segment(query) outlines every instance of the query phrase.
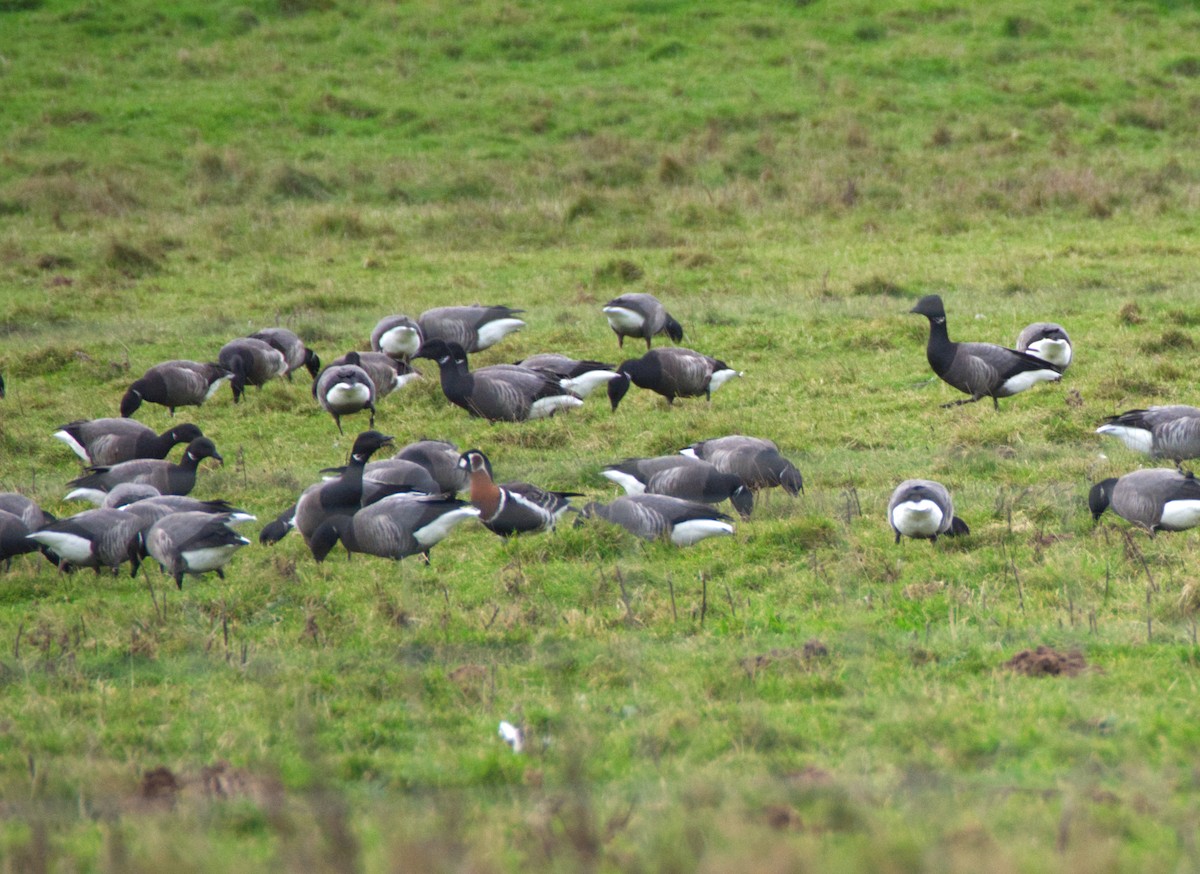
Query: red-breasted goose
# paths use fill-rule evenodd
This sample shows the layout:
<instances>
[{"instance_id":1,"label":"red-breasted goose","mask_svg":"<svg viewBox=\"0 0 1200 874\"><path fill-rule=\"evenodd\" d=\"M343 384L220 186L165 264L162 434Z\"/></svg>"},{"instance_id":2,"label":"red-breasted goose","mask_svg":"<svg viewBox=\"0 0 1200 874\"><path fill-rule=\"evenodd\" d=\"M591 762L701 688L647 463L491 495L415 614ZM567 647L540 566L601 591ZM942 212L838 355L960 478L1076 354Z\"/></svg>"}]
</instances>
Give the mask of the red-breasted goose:
<instances>
[{"instance_id":1,"label":"red-breasted goose","mask_svg":"<svg viewBox=\"0 0 1200 874\"><path fill-rule=\"evenodd\" d=\"M152 524L145 535L145 551L162 565L167 573L172 576L181 591L184 574L197 576L214 571L220 579L224 579L223 567L239 549L249 544L249 540L234 532L228 525L231 520L228 515L186 511L167 514Z\"/></svg>"},{"instance_id":2,"label":"red-breasted goose","mask_svg":"<svg viewBox=\"0 0 1200 874\"><path fill-rule=\"evenodd\" d=\"M293 372L303 366L314 379L320 371L321 365L319 356L305 345L304 341L296 334L288 329L277 327L263 328L250 336L251 338L265 341L283 354L287 363L286 377L290 380Z\"/></svg>"},{"instance_id":3,"label":"red-breasted goose","mask_svg":"<svg viewBox=\"0 0 1200 874\"><path fill-rule=\"evenodd\" d=\"M590 360L578 360L556 353L539 353L517 362L517 366L543 371L559 380L561 385L584 399L598 387L617 377L617 373L612 365Z\"/></svg>"},{"instance_id":4,"label":"red-breasted goose","mask_svg":"<svg viewBox=\"0 0 1200 874\"><path fill-rule=\"evenodd\" d=\"M189 443L180 462L176 464L166 460L150 459L138 459L124 462L114 465L89 468L91 472L68 483L74 489L66 496L66 500L88 500L98 505L104 502L107 492L120 483L132 482L148 484L158 489L161 494L184 495L189 494L195 484L198 465L204 458L212 458L223 464L223 459L210 439L206 437L199 437Z\"/></svg>"},{"instance_id":5,"label":"red-breasted goose","mask_svg":"<svg viewBox=\"0 0 1200 874\"><path fill-rule=\"evenodd\" d=\"M1171 459L1178 466L1185 460L1200 457L1200 408L1184 405L1168 405L1129 410L1109 418L1096 429L1096 433L1116 437L1132 450L1146 454L1154 458Z\"/></svg>"},{"instance_id":6,"label":"red-breasted goose","mask_svg":"<svg viewBox=\"0 0 1200 874\"><path fill-rule=\"evenodd\" d=\"M668 347L650 350L640 358L627 360L618 365L618 377L608 382L608 395L614 412L628 390L630 383L659 394L671 405L677 397L694 397L702 395L711 402L711 394L733 378L743 376L743 372L730 368L725 362L683 347Z\"/></svg>"},{"instance_id":7,"label":"red-breasted goose","mask_svg":"<svg viewBox=\"0 0 1200 874\"><path fill-rule=\"evenodd\" d=\"M146 425L129 418L101 418L92 420L77 420L61 426L52 436L68 445L88 466L108 466L139 458L163 459L174 446L180 443L188 443L204 435L196 425L187 422L177 425L159 435Z\"/></svg>"},{"instance_id":8,"label":"red-breasted goose","mask_svg":"<svg viewBox=\"0 0 1200 874\"><path fill-rule=\"evenodd\" d=\"M234 400L237 404L244 394L246 385L261 386L270 380L285 375L289 368L283 353L266 341L251 337L233 339L224 345L218 353L218 363L232 374L230 379Z\"/></svg>"},{"instance_id":9,"label":"red-breasted goose","mask_svg":"<svg viewBox=\"0 0 1200 874\"><path fill-rule=\"evenodd\" d=\"M413 554L422 554L428 564L430 550L464 520L480 515L478 509L458 499L444 496L420 496L394 495L383 498L351 515L336 515L325 520L313 534L309 545L317 562L323 561L340 538L348 553L362 553L399 560Z\"/></svg>"},{"instance_id":10,"label":"red-breasted goose","mask_svg":"<svg viewBox=\"0 0 1200 874\"><path fill-rule=\"evenodd\" d=\"M647 293L628 293L609 301L602 309L622 348L625 337L639 337L645 339L647 350L651 348L653 337L665 332L675 344L683 339L683 329L679 322L674 319L656 297Z\"/></svg>"},{"instance_id":11,"label":"red-breasted goose","mask_svg":"<svg viewBox=\"0 0 1200 874\"><path fill-rule=\"evenodd\" d=\"M719 470L709 462L680 454L647 458L632 458L606 467L600 474L624 488L627 494L659 494L713 505L728 499L743 518L749 518L753 508L753 494L740 476Z\"/></svg>"},{"instance_id":12,"label":"red-breasted goose","mask_svg":"<svg viewBox=\"0 0 1200 874\"><path fill-rule=\"evenodd\" d=\"M775 443L769 439L740 435L730 435L696 442L681 450L681 454L688 455L710 462L719 470L739 476L752 491L781 486L792 496L804 492L802 475L796 466L781 455Z\"/></svg>"},{"instance_id":13,"label":"red-breasted goose","mask_svg":"<svg viewBox=\"0 0 1200 874\"><path fill-rule=\"evenodd\" d=\"M930 332L927 347L927 358L936 375L949 385L967 394L970 398L946 403L943 407L956 406L977 401L984 397L990 397L998 411L998 399L1022 392L1043 381L1058 381L1062 375L1061 369L1034 355L993 344L972 342L954 342L949 339L943 302L939 295L929 295L920 299L909 312L925 316L929 320Z\"/></svg>"},{"instance_id":14,"label":"red-breasted goose","mask_svg":"<svg viewBox=\"0 0 1200 874\"><path fill-rule=\"evenodd\" d=\"M646 539L667 538L676 546L689 546L709 537L733 535L734 529L730 517L717 511L708 505L663 495L623 495L608 504L592 503L583 508L584 515L598 517L621 526L635 535Z\"/></svg>"},{"instance_id":15,"label":"red-breasted goose","mask_svg":"<svg viewBox=\"0 0 1200 874\"><path fill-rule=\"evenodd\" d=\"M441 340L447 343L456 343L469 353L475 353L488 348L508 335L524 327L526 322L514 316L525 311L504 306L490 306L473 305L434 308L426 311L419 316L418 322L425 341Z\"/></svg>"},{"instance_id":16,"label":"red-breasted goose","mask_svg":"<svg viewBox=\"0 0 1200 874\"><path fill-rule=\"evenodd\" d=\"M460 466L469 473L470 501L480 512L480 520L485 527L503 537L553 529L560 518L570 507L569 497L580 497L582 493L547 490L526 482L506 482L498 485L493 478L490 463L481 451L472 449L462 454Z\"/></svg>"},{"instance_id":17,"label":"red-breasted goose","mask_svg":"<svg viewBox=\"0 0 1200 874\"><path fill-rule=\"evenodd\" d=\"M177 407L203 404L219 388L221 383L232 378L232 373L220 364L199 362L187 360L171 360L153 366L131 385L123 397L120 406L120 416L128 418L134 414L143 401L166 406L172 416Z\"/></svg>"},{"instance_id":18,"label":"red-breasted goose","mask_svg":"<svg viewBox=\"0 0 1200 874\"><path fill-rule=\"evenodd\" d=\"M1192 473L1164 468L1137 470L1118 478L1107 479L1093 486L1089 493L1088 506L1097 522L1109 506L1117 515L1142 528L1152 537L1159 531L1181 531L1200 525L1200 483Z\"/></svg>"},{"instance_id":19,"label":"red-breasted goose","mask_svg":"<svg viewBox=\"0 0 1200 874\"><path fill-rule=\"evenodd\" d=\"M954 515L954 505L948 490L938 482L921 479L911 479L903 482L894 490L888 504L888 518L895 535L895 542L899 543L902 536L918 539L928 539L935 542L939 536L953 536L969 534L969 529L965 522Z\"/></svg>"},{"instance_id":20,"label":"red-breasted goose","mask_svg":"<svg viewBox=\"0 0 1200 874\"><path fill-rule=\"evenodd\" d=\"M1026 352L1044 360L1065 372L1072 360L1073 350L1069 336L1064 328L1057 323L1040 322L1029 325L1020 332L1015 345L1016 351Z\"/></svg>"},{"instance_id":21,"label":"red-breasted goose","mask_svg":"<svg viewBox=\"0 0 1200 874\"><path fill-rule=\"evenodd\" d=\"M344 433L340 421L342 416L359 412L365 409L370 411L369 425L373 428L376 409L374 405L377 395L376 386L365 369L358 365L358 352L350 352L345 357L345 363L325 368L313 382L313 394L320 404L334 419L340 433Z\"/></svg>"},{"instance_id":22,"label":"red-breasted goose","mask_svg":"<svg viewBox=\"0 0 1200 874\"><path fill-rule=\"evenodd\" d=\"M424 335L418 323L406 315L397 314L384 317L378 322L371 334L371 347L373 351L382 352L399 361L407 362L416 355L424 341Z\"/></svg>"},{"instance_id":23,"label":"red-breasted goose","mask_svg":"<svg viewBox=\"0 0 1200 874\"><path fill-rule=\"evenodd\" d=\"M440 340L426 340L419 356L433 359L438 363L443 392L448 400L468 411L470 415L494 421L521 421L549 416L560 410L581 406L583 402L576 394L563 387L561 381L543 372L513 365L495 365L470 371L466 354L462 346L456 343L448 344Z\"/></svg>"}]
</instances>

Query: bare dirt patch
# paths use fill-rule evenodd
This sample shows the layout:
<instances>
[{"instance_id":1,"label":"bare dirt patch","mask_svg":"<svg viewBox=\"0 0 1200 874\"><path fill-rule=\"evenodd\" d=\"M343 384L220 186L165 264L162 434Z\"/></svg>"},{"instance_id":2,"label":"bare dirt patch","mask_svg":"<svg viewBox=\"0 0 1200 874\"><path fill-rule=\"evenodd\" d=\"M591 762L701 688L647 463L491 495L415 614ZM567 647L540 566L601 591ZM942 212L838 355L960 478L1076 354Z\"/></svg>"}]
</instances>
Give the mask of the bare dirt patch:
<instances>
[{"instance_id":1,"label":"bare dirt patch","mask_svg":"<svg viewBox=\"0 0 1200 874\"><path fill-rule=\"evenodd\" d=\"M1026 676L1063 676L1074 677L1090 668L1080 651L1074 650L1064 654L1051 647L1041 645L1035 650L1023 650L1004 663L1004 667Z\"/></svg>"}]
</instances>

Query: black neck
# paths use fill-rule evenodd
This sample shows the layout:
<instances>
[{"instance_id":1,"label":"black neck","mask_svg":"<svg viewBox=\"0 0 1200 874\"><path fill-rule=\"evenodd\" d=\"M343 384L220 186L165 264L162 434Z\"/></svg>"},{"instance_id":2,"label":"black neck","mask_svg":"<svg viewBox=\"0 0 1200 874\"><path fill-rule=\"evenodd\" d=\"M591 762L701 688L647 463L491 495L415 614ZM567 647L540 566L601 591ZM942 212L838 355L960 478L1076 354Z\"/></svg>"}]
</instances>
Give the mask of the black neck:
<instances>
[{"instance_id":1,"label":"black neck","mask_svg":"<svg viewBox=\"0 0 1200 874\"><path fill-rule=\"evenodd\" d=\"M949 339L945 316L929 318L930 328L930 333L927 345L927 358L935 373L942 374L950 365L954 358L956 345Z\"/></svg>"}]
</instances>

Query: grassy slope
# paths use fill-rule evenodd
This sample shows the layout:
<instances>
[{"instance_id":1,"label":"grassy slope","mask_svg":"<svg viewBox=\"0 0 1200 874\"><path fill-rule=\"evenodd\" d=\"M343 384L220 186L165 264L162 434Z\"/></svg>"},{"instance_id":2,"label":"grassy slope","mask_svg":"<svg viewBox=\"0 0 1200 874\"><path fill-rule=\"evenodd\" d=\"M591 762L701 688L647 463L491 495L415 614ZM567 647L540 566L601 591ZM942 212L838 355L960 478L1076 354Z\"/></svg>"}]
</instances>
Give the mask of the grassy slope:
<instances>
[{"instance_id":1,"label":"grassy slope","mask_svg":"<svg viewBox=\"0 0 1200 874\"><path fill-rule=\"evenodd\" d=\"M390 868L397 858L428 868L743 868L748 854L768 868L1171 870L1195 857L1194 537L1126 538L1118 524L1092 531L1080 500L1089 480L1132 469L1140 460L1090 433L1101 415L1143 403L1193 400L1196 232L1196 9L1186 4L1011 5L995 12L928 3L846 6L640 2L601 10L536 4L207 4L177 9L2 3L6 135L0 165L0 360L11 391L0 412L0 482L56 503L75 465L48 433L70 417L110 415L131 378L164 357L211 358L226 339L276 321L296 328L327 357L361 343L380 314L477 299L527 307L530 328L479 359L500 362L550 348L611 359L616 349L596 307L626 287L658 293L686 326L688 343L748 371L709 406L631 395L614 417L599 402L554 421L491 428L447 407L432 380L382 403L380 424L401 441L429 434L485 449L502 475L607 495L600 465L734 430L774 437L804 470L809 494L795 502L775 494L734 539L681 552L588 526L505 547L483 530L464 530L435 551L432 569L336 556L318 569L297 540L237 556L226 582L146 583L56 574L19 561L0 592L4 718L0 752L5 860L14 871L46 859L84 867L237 868L249 855L283 868ZM193 415L230 461L204 473L197 494L228 497L266 518L348 449L299 384L273 383L235 409L223 395ZM1066 323L1081 351L1065 382L989 407L937 410L954 391L925 381L924 322L903 312L929 290L946 296L953 335L1008 343L1029 320ZM968 542L894 547L881 514L891 487L912 474L946 481L974 532ZM221 758L245 771L229 803L212 803L195 780L172 815L134 801L142 773L161 762L188 779ZM1098 669L1073 680L1026 680L999 668L1014 652L1043 642L1082 649ZM528 757L513 757L493 735L500 717L523 722L535 739ZM796 652L813 637L829 649L824 659Z\"/></svg>"}]
</instances>

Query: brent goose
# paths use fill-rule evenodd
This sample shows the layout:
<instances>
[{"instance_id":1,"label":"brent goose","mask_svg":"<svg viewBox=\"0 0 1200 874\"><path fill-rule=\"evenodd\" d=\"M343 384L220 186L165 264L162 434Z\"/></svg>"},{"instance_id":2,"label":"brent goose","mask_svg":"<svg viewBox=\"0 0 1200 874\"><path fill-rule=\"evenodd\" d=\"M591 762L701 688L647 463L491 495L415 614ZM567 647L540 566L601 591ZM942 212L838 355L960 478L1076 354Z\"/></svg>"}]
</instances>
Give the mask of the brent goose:
<instances>
[{"instance_id":1,"label":"brent goose","mask_svg":"<svg viewBox=\"0 0 1200 874\"><path fill-rule=\"evenodd\" d=\"M558 379L562 385L582 398L586 398L593 390L615 378L617 374L612 365L590 360L578 360L556 353L539 353L517 362L517 366L543 371Z\"/></svg>"},{"instance_id":2,"label":"brent goose","mask_svg":"<svg viewBox=\"0 0 1200 874\"><path fill-rule=\"evenodd\" d=\"M426 311L419 316L418 320L425 342L436 339L449 343L456 343L469 353L479 352L493 345L509 334L525 327L525 322L513 316L525 310L501 306L472 305L434 308Z\"/></svg>"},{"instance_id":3,"label":"brent goose","mask_svg":"<svg viewBox=\"0 0 1200 874\"><path fill-rule=\"evenodd\" d=\"M447 343L436 339L426 341L419 355L434 359L438 364L443 392L449 401L466 410L473 416L495 421L522 421L550 416L559 410L581 406L583 402L575 393L563 387L561 381L543 372L514 365L495 365L470 371L464 348L457 343Z\"/></svg>"},{"instance_id":4,"label":"brent goose","mask_svg":"<svg viewBox=\"0 0 1200 874\"><path fill-rule=\"evenodd\" d=\"M265 328L250 335L251 338L265 341L283 354L287 364L286 377L290 380L293 372L303 365L314 379L321 370L320 357L305 345L302 339L293 332L284 328L272 327Z\"/></svg>"},{"instance_id":5,"label":"brent goose","mask_svg":"<svg viewBox=\"0 0 1200 874\"><path fill-rule=\"evenodd\" d=\"M322 561L340 538L348 553L362 553L398 560L413 554L422 554L428 564L430 549L443 539L462 521L479 515L479 510L463 501L452 497L393 495L384 498L350 515L337 515L325 520L312 535L309 545L316 561Z\"/></svg>"},{"instance_id":6,"label":"brent goose","mask_svg":"<svg viewBox=\"0 0 1200 874\"><path fill-rule=\"evenodd\" d=\"M781 455L776 444L769 439L739 435L730 435L696 442L680 450L681 454L692 456L709 462L721 471L739 476L752 491L780 486L793 496L804 491L802 475L795 465Z\"/></svg>"},{"instance_id":7,"label":"brent goose","mask_svg":"<svg viewBox=\"0 0 1200 874\"><path fill-rule=\"evenodd\" d=\"M251 337L235 339L225 344L218 353L218 363L232 374L230 378L234 401L238 403L244 394L246 385L263 386L267 381L286 374L289 366L283 353L266 341Z\"/></svg>"},{"instance_id":8,"label":"brent goose","mask_svg":"<svg viewBox=\"0 0 1200 874\"><path fill-rule=\"evenodd\" d=\"M128 561L131 566L131 576L136 576L141 560L143 523L139 517L116 509L92 509L50 523L39 530L34 531L27 536L53 551L59 558L59 569L63 571L90 566L98 574L101 568L110 568L115 576L121 564Z\"/></svg>"},{"instance_id":9,"label":"brent goose","mask_svg":"<svg viewBox=\"0 0 1200 874\"><path fill-rule=\"evenodd\" d=\"M553 529L560 518L570 507L569 497L580 497L582 493L547 490L526 482L495 483L489 461L481 451L472 449L461 455L460 466L469 473L470 501L480 512L480 520L486 528L503 537L530 532L539 532Z\"/></svg>"},{"instance_id":10,"label":"brent goose","mask_svg":"<svg viewBox=\"0 0 1200 874\"><path fill-rule=\"evenodd\" d=\"M606 467L600 474L623 487L627 494L652 494L667 495L685 500L713 504L729 499L742 518L749 518L753 508L753 494L741 477L735 474L722 472L709 462L684 455L678 454L647 458L632 458Z\"/></svg>"},{"instance_id":11,"label":"brent goose","mask_svg":"<svg viewBox=\"0 0 1200 874\"><path fill-rule=\"evenodd\" d=\"M1064 372L1072 361L1073 350L1069 336L1063 327L1056 323L1040 322L1031 324L1021 331L1016 342L1016 351L1027 352L1052 364Z\"/></svg>"},{"instance_id":12,"label":"brent goose","mask_svg":"<svg viewBox=\"0 0 1200 874\"><path fill-rule=\"evenodd\" d=\"M224 500L203 501L186 496L168 495L160 495L140 499L121 504L117 508L140 516L147 527L162 518L173 513L196 512L222 517L225 524L234 525L257 520L254 515L234 507Z\"/></svg>"},{"instance_id":13,"label":"brent goose","mask_svg":"<svg viewBox=\"0 0 1200 874\"><path fill-rule=\"evenodd\" d=\"M734 530L730 517L715 510L711 506L668 496L667 495L623 495L606 505L592 502L583 509L584 515L595 516L621 526L635 535L647 539L664 538L679 546L690 546L708 537L733 535Z\"/></svg>"},{"instance_id":14,"label":"brent goose","mask_svg":"<svg viewBox=\"0 0 1200 874\"><path fill-rule=\"evenodd\" d=\"M919 539L928 539L935 543L939 536L956 536L970 533L967 524L954 515L953 501L947 489L938 482L921 479L912 479L902 482L894 491L888 504L888 519L895 533L895 542L899 543L902 536Z\"/></svg>"},{"instance_id":15,"label":"brent goose","mask_svg":"<svg viewBox=\"0 0 1200 874\"><path fill-rule=\"evenodd\" d=\"M220 579L224 579L223 567L238 549L249 544L249 540L234 532L228 525L231 520L228 515L186 511L170 513L155 521L145 534L145 551L156 559L175 580L180 591L185 573L198 576L214 570Z\"/></svg>"},{"instance_id":16,"label":"brent goose","mask_svg":"<svg viewBox=\"0 0 1200 874\"><path fill-rule=\"evenodd\" d=\"M143 401L166 406L172 416L178 406L202 405L220 386L222 382L232 377L232 373L220 364L204 363L187 360L171 360L153 366L131 385L123 397L120 406L120 416L128 418L137 410Z\"/></svg>"},{"instance_id":17,"label":"brent goose","mask_svg":"<svg viewBox=\"0 0 1200 874\"><path fill-rule=\"evenodd\" d=\"M179 464L157 459L137 459L110 466L99 466L88 469L92 472L67 483L75 488L66 496L66 500L88 500L98 505L105 500L106 493L120 483L134 482L148 484L158 489L161 494L188 495L195 484L198 465L205 458L213 458L223 464L223 459L210 439L206 437L198 437L190 442Z\"/></svg>"},{"instance_id":18,"label":"brent goose","mask_svg":"<svg viewBox=\"0 0 1200 874\"><path fill-rule=\"evenodd\" d=\"M351 352L331 362L329 367L335 367L351 364L359 366L367 373L376 389L375 401L378 401L412 381L420 378L420 374L414 370L405 362L397 360L382 352ZM350 355L356 356L351 360Z\"/></svg>"},{"instance_id":19,"label":"brent goose","mask_svg":"<svg viewBox=\"0 0 1200 874\"><path fill-rule=\"evenodd\" d=\"M642 337L650 350L653 336L665 332L675 344L683 339L683 330L679 322L674 319L655 296L645 293L629 293L611 300L602 308L612 329L618 337L619 347L623 347L625 337Z\"/></svg>"},{"instance_id":20,"label":"brent goose","mask_svg":"<svg viewBox=\"0 0 1200 874\"><path fill-rule=\"evenodd\" d=\"M458 466L461 454L457 446L451 442L438 440L423 440L408 444L395 454L393 458L414 462L424 467L438 484L440 491L452 494L467 488L468 473Z\"/></svg>"},{"instance_id":21,"label":"brent goose","mask_svg":"<svg viewBox=\"0 0 1200 874\"><path fill-rule=\"evenodd\" d=\"M352 448L350 459L338 477L314 484L305 489L295 504L262 529L259 542L269 544L277 542L292 528L297 528L307 543L321 522L335 515L352 515L362 506L364 470L372 455L383 447L392 445L393 437L370 429L357 435Z\"/></svg>"},{"instance_id":22,"label":"brent goose","mask_svg":"<svg viewBox=\"0 0 1200 874\"><path fill-rule=\"evenodd\" d=\"M11 569L12 558L47 548L41 544L28 538L32 531L28 525L19 516L4 510L0 510L0 561L4 562L6 571Z\"/></svg>"},{"instance_id":23,"label":"brent goose","mask_svg":"<svg viewBox=\"0 0 1200 874\"><path fill-rule=\"evenodd\" d=\"M618 377L608 382L608 395L614 412L628 390L631 382L642 388L658 393L667 399L668 404L673 404L676 397L693 397L703 395L711 402L711 394L732 378L744 376L742 372L730 368L725 362L683 347L670 347L650 350L640 358L627 360L618 366Z\"/></svg>"},{"instance_id":24,"label":"brent goose","mask_svg":"<svg viewBox=\"0 0 1200 874\"><path fill-rule=\"evenodd\" d=\"M372 350L384 353L397 360L407 362L417 353L424 340L424 336L418 323L406 315L397 314L383 317L373 329L370 342Z\"/></svg>"},{"instance_id":25,"label":"brent goose","mask_svg":"<svg viewBox=\"0 0 1200 874\"><path fill-rule=\"evenodd\" d=\"M373 428L375 415L376 386L366 371L357 364L358 353L352 352L345 355L346 363L325 368L313 383L313 394L320 404L334 419L340 433L344 433L340 422L341 416L356 413L365 409L370 411L369 425Z\"/></svg>"},{"instance_id":26,"label":"brent goose","mask_svg":"<svg viewBox=\"0 0 1200 874\"><path fill-rule=\"evenodd\" d=\"M1088 502L1094 520L1098 520L1109 506L1119 516L1144 529L1153 537L1158 530L1179 531L1188 529L1200 524L1200 483L1192 473L1163 468L1137 470L1118 478L1109 478L1093 486L1089 493Z\"/></svg>"},{"instance_id":27,"label":"brent goose","mask_svg":"<svg viewBox=\"0 0 1200 874\"><path fill-rule=\"evenodd\" d=\"M1042 381L1058 381L1062 375L1061 369L1034 355L993 344L972 342L960 343L949 340L943 303L939 295L926 295L909 312L924 315L929 320L930 330L927 346L927 358L936 375L950 385L972 397L941 405L946 408L974 402L990 396L997 411L999 398L1015 395Z\"/></svg>"},{"instance_id":28,"label":"brent goose","mask_svg":"<svg viewBox=\"0 0 1200 874\"><path fill-rule=\"evenodd\" d=\"M55 520L55 516L42 510L36 502L26 496L16 492L0 492L0 511L6 511L20 518L30 530L36 530Z\"/></svg>"},{"instance_id":29,"label":"brent goose","mask_svg":"<svg viewBox=\"0 0 1200 874\"><path fill-rule=\"evenodd\" d=\"M139 458L163 459L176 444L187 443L204 435L196 425L189 423L177 425L159 435L146 425L129 418L102 418L91 420L77 420L61 426L52 436L68 445L88 466L108 466Z\"/></svg>"},{"instance_id":30,"label":"brent goose","mask_svg":"<svg viewBox=\"0 0 1200 874\"><path fill-rule=\"evenodd\" d=\"M1165 458L1174 461L1178 467L1183 460L1200 457L1200 408L1184 405L1152 406L1147 409L1133 409L1108 418L1096 429L1096 433L1117 437L1130 449L1149 455L1153 458Z\"/></svg>"}]
</instances>

